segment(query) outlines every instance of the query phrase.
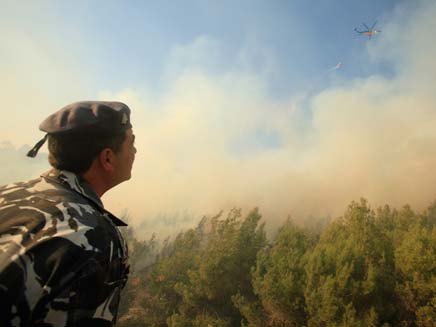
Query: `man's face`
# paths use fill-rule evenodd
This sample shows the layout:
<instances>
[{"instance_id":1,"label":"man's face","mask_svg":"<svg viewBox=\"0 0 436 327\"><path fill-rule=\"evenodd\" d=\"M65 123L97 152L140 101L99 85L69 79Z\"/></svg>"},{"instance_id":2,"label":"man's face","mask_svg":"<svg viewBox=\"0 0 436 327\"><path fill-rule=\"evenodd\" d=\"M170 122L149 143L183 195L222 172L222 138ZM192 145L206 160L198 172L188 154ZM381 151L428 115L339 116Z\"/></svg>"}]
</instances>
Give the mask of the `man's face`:
<instances>
[{"instance_id":1,"label":"man's face","mask_svg":"<svg viewBox=\"0 0 436 327\"><path fill-rule=\"evenodd\" d=\"M123 143L120 151L116 154L117 160L117 182L120 183L127 180L131 179L131 172L133 163L135 158L136 150L134 143L135 139L135 135L133 133L132 129L128 129L126 132L126 137Z\"/></svg>"}]
</instances>

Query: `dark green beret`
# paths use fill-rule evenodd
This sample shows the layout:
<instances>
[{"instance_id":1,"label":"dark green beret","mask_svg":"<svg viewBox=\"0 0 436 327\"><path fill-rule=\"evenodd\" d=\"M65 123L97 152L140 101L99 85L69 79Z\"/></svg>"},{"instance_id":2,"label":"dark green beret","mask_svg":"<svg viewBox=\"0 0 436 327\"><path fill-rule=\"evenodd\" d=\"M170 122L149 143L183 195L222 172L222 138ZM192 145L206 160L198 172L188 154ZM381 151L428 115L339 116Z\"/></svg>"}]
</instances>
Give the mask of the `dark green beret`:
<instances>
[{"instance_id":1,"label":"dark green beret","mask_svg":"<svg viewBox=\"0 0 436 327\"><path fill-rule=\"evenodd\" d=\"M85 101L81 102L76 102L66 106L49 116L40 124L39 129L47 133L45 137L36 144L27 154L30 157L35 157L39 149L44 144L48 134L54 134L79 133L90 128L94 131L98 131L105 134L113 134L131 128L130 117L130 110L128 106L120 102L92 101Z\"/></svg>"}]
</instances>

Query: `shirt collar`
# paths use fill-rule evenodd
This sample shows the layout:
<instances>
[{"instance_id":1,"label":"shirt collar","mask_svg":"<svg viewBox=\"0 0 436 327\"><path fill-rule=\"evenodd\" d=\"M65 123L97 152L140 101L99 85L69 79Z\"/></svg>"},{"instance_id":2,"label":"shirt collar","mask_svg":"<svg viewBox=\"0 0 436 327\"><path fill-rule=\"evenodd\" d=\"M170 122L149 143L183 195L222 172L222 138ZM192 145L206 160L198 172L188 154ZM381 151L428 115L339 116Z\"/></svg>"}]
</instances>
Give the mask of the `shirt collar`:
<instances>
[{"instance_id":1,"label":"shirt collar","mask_svg":"<svg viewBox=\"0 0 436 327\"><path fill-rule=\"evenodd\" d=\"M115 225L120 226L127 226L127 224L117 217L105 209L101 200L97 193L91 187L81 176L71 172L64 170L51 169L45 173L40 176L46 179L62 185L73 190L89 200L95 204L106 213Z\"/></svg>"}]
</instances>

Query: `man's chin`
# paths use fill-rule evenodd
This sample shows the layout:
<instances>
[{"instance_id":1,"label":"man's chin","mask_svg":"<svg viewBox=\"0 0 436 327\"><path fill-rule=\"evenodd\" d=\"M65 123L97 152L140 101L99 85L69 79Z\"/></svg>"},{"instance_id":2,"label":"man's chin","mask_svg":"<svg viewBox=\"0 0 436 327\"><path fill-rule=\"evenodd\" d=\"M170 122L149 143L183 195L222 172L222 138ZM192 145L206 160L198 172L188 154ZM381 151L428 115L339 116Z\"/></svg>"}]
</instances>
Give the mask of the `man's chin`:
<instances>
[{"instance_id":1,"label":"man's chin","mask_svg":"<svg viewBox=\"0 0 436 327\"><path fill-rule=\"evenodd\" d=\"M127 175L129 176L125 176L119 179L112 187L113 187L122 183L131 179L131 174Z\"/></svg>"},{"instance_id":2,"label":"man's chin","mask_svg":"<svg viewBox=\"0 0 436 327\"><path fill-rule=\"evenodd\" d=\"M122 181L122 182L127 181L131 179L132 175L130 172L126 177L125 175L125 177Z\"/></svg>"}]
</instances>

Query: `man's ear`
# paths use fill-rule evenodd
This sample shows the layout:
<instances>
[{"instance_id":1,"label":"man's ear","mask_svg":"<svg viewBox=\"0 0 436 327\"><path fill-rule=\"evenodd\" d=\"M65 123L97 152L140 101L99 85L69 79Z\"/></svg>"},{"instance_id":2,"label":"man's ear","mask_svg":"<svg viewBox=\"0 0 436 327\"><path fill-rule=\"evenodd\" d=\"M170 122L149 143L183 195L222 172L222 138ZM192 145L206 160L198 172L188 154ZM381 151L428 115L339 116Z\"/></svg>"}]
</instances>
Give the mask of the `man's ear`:
<instances>
[{"instance_id":1,"label":"man's ear","mask_svg":"<svg viewBox=\"0 0 436 327\"><path fill-rule=\"evenodd\" d=\"M106 148L102 150L99 155L99 162L105 171L110 171L110 172L114 171L115 168L114 163L115 156L113 150L109 148Z\"/></svg>"}]
</instances>

